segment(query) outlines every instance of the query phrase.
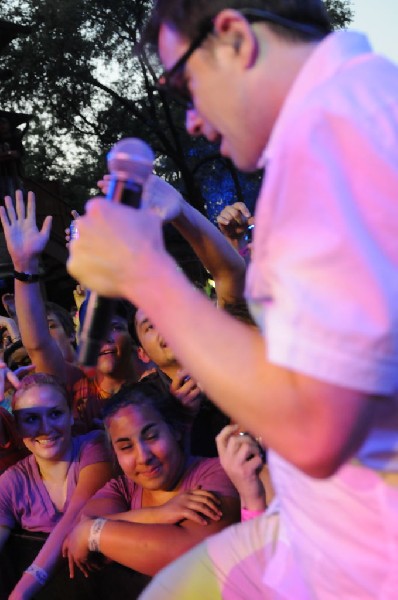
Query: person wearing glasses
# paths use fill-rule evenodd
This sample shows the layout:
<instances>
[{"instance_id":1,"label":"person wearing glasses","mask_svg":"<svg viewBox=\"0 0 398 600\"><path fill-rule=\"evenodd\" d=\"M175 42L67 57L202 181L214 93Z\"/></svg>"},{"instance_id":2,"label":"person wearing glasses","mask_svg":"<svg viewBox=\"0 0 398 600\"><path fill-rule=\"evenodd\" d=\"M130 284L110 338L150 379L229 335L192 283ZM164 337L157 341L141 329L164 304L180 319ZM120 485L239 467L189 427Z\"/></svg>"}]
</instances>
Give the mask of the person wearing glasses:
<instances>
[{"instance_id":1,"label":"person wearing glasses","mask_svg":"<svg viewBox=\"0 0 398 600\"><path fill-rule=\"evenodd\" d=\"M144 38L153 43L166 70L159 82L163 94L171 88L187 106L186 125L190 133L219 141L221 153L244 171L267 168L255 213L256 226L245 292L262 332L255 331L219 312L189 285L164 249L159 219L147 209L134 210L96 199L88 203L86 216L79 221L80 238L72 243L69 270L83 284L103 295L120 294L140 306L165 338L186 369L241 429L263 439L279 505L272 504L265 514L210 538L159 574L143 598L221 598L356 599L396 598L398 553L398 281L397 206L398 184L398 68L372 52L364 35L346 31L332 31L322 0L157 0Z\"/></svg>"}]
</instances>

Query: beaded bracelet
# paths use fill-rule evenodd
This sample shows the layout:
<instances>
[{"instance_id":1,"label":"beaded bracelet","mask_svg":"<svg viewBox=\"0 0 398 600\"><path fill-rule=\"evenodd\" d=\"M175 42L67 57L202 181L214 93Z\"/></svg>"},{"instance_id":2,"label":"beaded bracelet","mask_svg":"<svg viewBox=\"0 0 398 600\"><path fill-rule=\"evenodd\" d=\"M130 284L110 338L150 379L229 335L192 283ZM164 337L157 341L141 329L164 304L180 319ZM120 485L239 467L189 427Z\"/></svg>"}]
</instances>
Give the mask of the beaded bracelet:
<instances>
[{"instance_id":1,"label":"beaded bracelet","mask_svg":"<svg viewBox=\"0 0 398 600\"><path fill-rule=\"evenodd\" d=\"M90 529L88 541L88 549L93 552L100 552L99 543L102 530L104 526L108 519L102 518L98 518L93 521Z\"/></svg>"},{"instance_id":2,"label":"beaded bracelet","mask_svg":"<svg viewBox=\"0 0 398 600\"><path fill-rule=\"evenodd\" d=\"M32 575L41 586L45 585L48 579L48 573L43 569L37 565L33 563L25 570L25 573Z\"/></svg>"}]
</instances>

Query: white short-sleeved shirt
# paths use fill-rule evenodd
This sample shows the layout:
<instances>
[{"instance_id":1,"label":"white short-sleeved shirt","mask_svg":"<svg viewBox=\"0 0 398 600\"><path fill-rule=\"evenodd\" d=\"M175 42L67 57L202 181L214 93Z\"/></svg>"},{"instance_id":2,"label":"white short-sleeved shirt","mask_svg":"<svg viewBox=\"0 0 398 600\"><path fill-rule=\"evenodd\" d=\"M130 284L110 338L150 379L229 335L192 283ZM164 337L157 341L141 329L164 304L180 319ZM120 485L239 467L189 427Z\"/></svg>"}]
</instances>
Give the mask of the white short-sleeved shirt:
<instances>
[{"instance_id":1,"label":"white short-sleeved shirt","mask_svg":"<svg viewBox=\"0 0 398 600\"><path fill-rule=\"evenodd\" d=\"M336 32L321 43L302 69L283 108L261 162L267 169L257 205L253 252L246 292L248 299L260 306L262 325L266 332L268 357L271 362L341 386L379 394L391 394L398 386L398 69L386 60L371 53L365 37L352 32Z\"/></svg>"}]
</instances>

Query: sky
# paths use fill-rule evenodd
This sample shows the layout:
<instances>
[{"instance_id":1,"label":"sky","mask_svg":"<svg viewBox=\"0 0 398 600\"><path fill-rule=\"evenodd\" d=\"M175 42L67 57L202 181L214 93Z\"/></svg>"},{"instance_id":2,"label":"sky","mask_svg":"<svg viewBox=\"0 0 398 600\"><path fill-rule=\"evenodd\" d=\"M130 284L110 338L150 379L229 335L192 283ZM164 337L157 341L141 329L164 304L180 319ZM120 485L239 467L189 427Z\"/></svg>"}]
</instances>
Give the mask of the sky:
<instances>
[{"instance_id":1,"label":"sky","mask_svg":"<svg viewBox=\"0 0 398 600\"><path fill-rule=\"evenodd\" d=\"M377 53L384 55L398 64L398 49L397 34L398 12L398 0L351 0L351 4L354 16L349 28L364 32L368 35L373 47Z\"/></svg>"}]
</instances>

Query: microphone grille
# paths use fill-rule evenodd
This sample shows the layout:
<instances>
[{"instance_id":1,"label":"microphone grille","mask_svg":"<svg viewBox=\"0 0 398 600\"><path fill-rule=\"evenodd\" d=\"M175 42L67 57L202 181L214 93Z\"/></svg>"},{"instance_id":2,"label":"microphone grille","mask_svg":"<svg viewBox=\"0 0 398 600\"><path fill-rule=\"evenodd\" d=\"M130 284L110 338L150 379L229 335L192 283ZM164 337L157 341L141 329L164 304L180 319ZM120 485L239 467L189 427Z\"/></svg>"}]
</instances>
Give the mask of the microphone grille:
<instances>
[{"instance_id":1,"label":"microphone grille","mask_svg":"<svg viewBox=\"0 0 398 600\"><path fill-rule=\"evenodd\" d=\"M154 154L151 148L142 140L138 138L124 138L118 142L112 147L107 156L107 160L109 172L121 180L125 180L132 179L138 183L143 184L151 173L153 168Z\"/></svg>"}]
</instances>

